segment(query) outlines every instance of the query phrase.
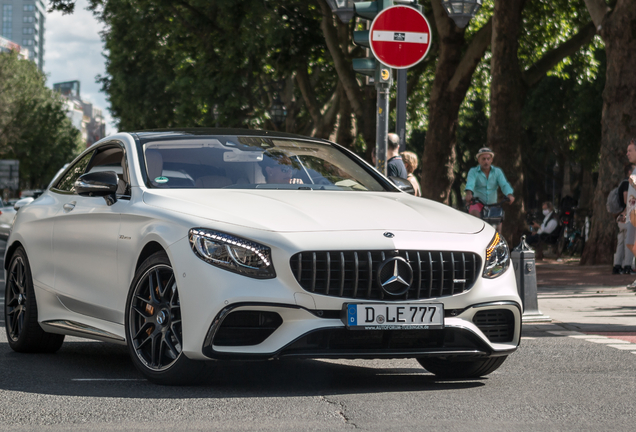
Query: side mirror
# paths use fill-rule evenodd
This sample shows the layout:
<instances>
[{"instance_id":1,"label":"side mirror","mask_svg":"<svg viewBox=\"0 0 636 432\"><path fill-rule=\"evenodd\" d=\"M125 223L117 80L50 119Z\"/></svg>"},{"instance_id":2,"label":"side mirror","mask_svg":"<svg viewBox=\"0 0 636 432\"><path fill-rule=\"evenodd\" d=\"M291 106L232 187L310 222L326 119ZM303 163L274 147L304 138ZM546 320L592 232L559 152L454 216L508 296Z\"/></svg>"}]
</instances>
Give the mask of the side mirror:
<instances>
[{"instance_id":1,"label":"side mirror","mask_svg":"<svg viewBox=\"0 0 636 432\"><path fill-rule=\"evenodd\" d=\"M116 192L118 188L118 175L113 171L104 171L100 172L87 173L79 177L79 178L74 185L76 191L80 196L97 197L104 197L108 205L113 205L116 201Z\"/></svg>"},{"instance_id":2,"label":"side mirror","mask_svg":"<svg viewBox=\"0 0 636 432\"><path fill-rule=\"evenodd\" d=\"M415 195L415 191L411 183L406 179L399 177L394 177L392 176L388 178L402 191L412 195Z\"/></svg>"},{"instance_id":3,"label":"side mirror","mask_svg":"<svg viewBox=\"0 0 636 432\"><path fill-rule=\"evenodd\" d=\"M34 198L30 197L29 197L18 200L14 205L14 210L17 212L20 208L25 206L29 204L34 201Z\"/></svg>"}]
</instances>

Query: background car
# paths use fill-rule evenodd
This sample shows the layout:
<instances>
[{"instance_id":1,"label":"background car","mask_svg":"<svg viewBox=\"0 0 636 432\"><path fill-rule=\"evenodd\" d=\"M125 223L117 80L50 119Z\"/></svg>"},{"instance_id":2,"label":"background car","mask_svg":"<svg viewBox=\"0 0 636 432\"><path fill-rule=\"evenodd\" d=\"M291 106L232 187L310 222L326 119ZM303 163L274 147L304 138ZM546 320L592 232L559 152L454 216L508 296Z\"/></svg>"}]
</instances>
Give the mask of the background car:
<instances>
[{"instance_id":1,"label":"background car","mask_svg":"<svg viewBox=\"0 0 636 432\"><path fill-rule=\"evenodd\" d=\"M0 240L7 240L12 227L13 222L16 212L12 204L8 204L0 208Z\"/></svg>"},{"instance_id":2,"label":"background car","mask_svg":"<svg viewBox=\"0 0 636 432\"><path fill-rule=\"evenodd\" d=\"M78 156L38 199L19 210L7 245L5 322L9 346L18 352L55 352L68 334L127 345L134 364L147 379L162 384L181 384L196 380L205 361L223 359L269 359L290 357L331 358L415 358L429 371L446 378L479 377L495 371L520 343L521 307L506 243L495 231L480 220L444 205L408 195L349 150L328 141L265 131L229 130L174 130L116 134L97 143Z\"/></svg>"}]
</instances>

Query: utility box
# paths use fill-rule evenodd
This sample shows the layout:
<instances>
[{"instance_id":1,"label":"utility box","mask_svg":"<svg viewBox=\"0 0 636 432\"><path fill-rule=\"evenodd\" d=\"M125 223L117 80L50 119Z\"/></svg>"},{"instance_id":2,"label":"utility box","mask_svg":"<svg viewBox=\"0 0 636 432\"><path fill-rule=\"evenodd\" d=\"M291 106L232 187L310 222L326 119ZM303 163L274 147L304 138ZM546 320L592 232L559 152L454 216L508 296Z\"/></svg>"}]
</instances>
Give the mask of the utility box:
<instances>
[{"instance_id":1,"label":"utility box","mask_svg":"<svg viewBox=\"0 0 636 432\"><path fill-rule=\"evenodd\" d=\"M522 322L551 322L550 317L542 314L538 309L537 286L535 255L534 251L525 241L525 236L522 236L521 242L511 253L511 259L515 273L518 292L521 298L523 307L523 311Z\"/></svg>"}]
</instances>

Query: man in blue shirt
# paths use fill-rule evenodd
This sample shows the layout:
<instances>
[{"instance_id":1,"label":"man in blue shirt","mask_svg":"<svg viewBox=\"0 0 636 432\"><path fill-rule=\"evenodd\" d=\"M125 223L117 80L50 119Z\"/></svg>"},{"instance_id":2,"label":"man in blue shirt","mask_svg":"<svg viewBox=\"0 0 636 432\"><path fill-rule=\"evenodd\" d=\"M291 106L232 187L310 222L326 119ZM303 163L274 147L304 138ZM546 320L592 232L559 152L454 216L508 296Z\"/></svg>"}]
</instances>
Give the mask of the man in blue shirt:
<instances>
[{"instance_id":1,"label":"man in blue shirt","mask_svg":"<svg viewBox=\"0 0 636 432\"><path fill-rule=\"evenodd\" d=\"M472 216L480 217L481 211L484 205L477 203L472 203L473 197L479 198L479 200L486 204L493 204L497 203L497 189L501 188L502 193L508 197L511 205L514 201L513 190L501 169L492 165L494 154L489 148L485 147L480 149L476 156L479 166L471 168L467 176L466 191L466 202L470 203L469 212Z\"/></svg>"}]
</instances>

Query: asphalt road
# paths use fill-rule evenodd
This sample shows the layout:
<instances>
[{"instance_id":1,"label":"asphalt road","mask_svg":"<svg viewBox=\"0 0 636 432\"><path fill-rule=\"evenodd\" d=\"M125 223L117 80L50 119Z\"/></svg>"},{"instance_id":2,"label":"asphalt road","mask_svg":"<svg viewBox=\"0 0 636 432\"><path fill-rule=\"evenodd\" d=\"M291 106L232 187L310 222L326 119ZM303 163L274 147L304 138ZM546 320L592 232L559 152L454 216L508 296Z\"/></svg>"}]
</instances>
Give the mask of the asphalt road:
<instances>
[{"instance_id":1,"label":"asphalt road","mask_svg":"<svg viewBox=\"0 0 636 432\"><path fill-rule=\"evenodd\" d=\"M69 337L59 352L53 355L30 355L14 353L8 346L4 332L0 333L0 430L64 431L69 430L106 431L115 430L146 431L235 430L242 431L265 430L326 430L508 431L633 431L636 426L636 354L584 339L551 333L533 325L525 331L521 347L493 374L478 380L441 381L425 371L413 360L322 361L313 360L225 363L211 365L197 387L160 387L145 381L135 370L124 347Z\"/></svg>"}]
</instances>

